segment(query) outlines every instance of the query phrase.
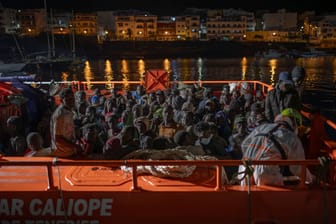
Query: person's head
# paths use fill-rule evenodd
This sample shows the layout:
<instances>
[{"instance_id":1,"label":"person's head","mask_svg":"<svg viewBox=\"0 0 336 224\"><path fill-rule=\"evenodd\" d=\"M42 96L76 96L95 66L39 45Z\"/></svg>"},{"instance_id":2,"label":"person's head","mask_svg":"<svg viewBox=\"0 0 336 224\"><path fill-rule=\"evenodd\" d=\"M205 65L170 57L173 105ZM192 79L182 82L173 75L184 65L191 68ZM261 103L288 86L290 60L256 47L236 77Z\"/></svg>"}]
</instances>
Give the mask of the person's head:
<instances>
[{"instance_id":1,"label":"person's head","mask_svg":"<svg viewBox=\"0 0 336 224\"><path fill-rule=\"evenodd\" d=\"M222 94L229 95L230 93L230 86L228 85L224 85L222 90Z\"/></svg>"},{"instance_id":2,"label":"person's head","mask_svg":"<svg viewBox=\"0 0 336 224\"><path fill-rule=\"evenodd\" d=\"M112 129L118 127L118 119L117 115L113 114L112 114L108 116L107 121L108 128Z\"/></svg>"},{"instance_id":3,"label":"person's head","mask_svg":"<svg viewBox=\"0 0 336 224\"><path fill-rule=\"evenodd\" d=\"M138 85L136 89L136 93L140 96L144 95L145 94L144 87L143 85Z\"/></svg>"},{"instance_id":4,"label":"person's head","mask_svg":"<svg viewBox=\"0 0 336 224\"><path fill-rule=\"evenodd\" d=\"M74 108L75 104L75 99L74 94L71 88L64 88L64 90L63 88L59 94L59 96L61 100L62 104L71 109Z\"/></svg>"},{"instance_id":5,"label":"person's head","mask_svg":"<svg viewBox=\"0 0 336 224\"><path fill-rule=\"evenodd\" d=\"M7 120L7 129L10 136L23 135L24 133L24 123L22 118L18 116L10 116Z\"/></svg>"},{"instance_id":6,"label":"person's head","mask_svg":"<svg viewBox=\"0 0 336 224\"><path fill-rule=\"evenodd\" d=\"M162 112L163 118L164 120L168 122L173 121L174 115L174 110L172 106L170 105L165 105L163 108Z\"/></svg>"},{"instance_id":7,"label":"person's head","mask_svg":"<svg viewBox=\"0 0 336 224\"><path fill-rule=\"evenodd\" d=\"M280 72L279 77L278 83L280 91L285 92L287 92L293 88L294 84L291 77L291 74L287 72Z\"/></svg>"},{"instance_id":8,"label":"person's head","mask_svg":"<svg viewBox=\"0 0 336 224\"><path fill-rule=\"evenodd\" d=\"M136 127L132 125L128 126L126 126L122 129L120 134L122 137L122 144L126 145L130 143L138 140L139 139L139 135L138 131Z\"/></svg>"},{"instance_id":9,"label":"person's head","mask_svg":"<svg viewBox=\"0 0 336 224\"><path fill-rule=\"evenodd\" d=\"M160 150L166 149L170 148L171 144L168 138L164 136L158 136L153 139L152 145L153 149Z\"/></svg>"},{"instance_id":10,"label":"person's head","mask_svg":"<svg viewBox=\"0 0 336 224\"><path fill-rule=\"evenodd\" d=\"M215 121L218 127L222 127L226 125L228 122L228 115L222 110L220 111L218 111L215 115Z\"/></svg>"},{"instance_id":11,"label":"person's head","mask_svg":"<svg viewBox=\"0 0 336 224\"><path fill-rule=\"evenodd\" d=\"M98 107L100 103L100 97L95 95L93 95L90 100L90 104L93 106Z\"/></svg>"},{"instance_id":12,"label":"person's head","mask_svg":"<svg viewBox=\"0 0 336 224\"><path fill-rule=\"evenodd\" d=\"M292 108L285 108L280 114L276 116L274 122L277 123L283 124L289 129L295 132L296 134L298 131L298 127L302 125L302 117L300 113L296 110Z\"/></svg>"},{"instance_id":13,"label":"person's head","mask_svg":"<svg viewBox=\"0 0 336 224\"><path fill-rule=\"evenodd\" d=\"M183 111L183 112L181 120L181 124L184 126L188 126L193 124L194 118L194 113L190 111Z\"/></svg>"},{"instance_id":14,"label":"person's head","mask_svg":"<svg viewBox=\"0 0 336 224\"><path fill-rule=\"evenodd\" d=\"M242 115L237 115L234 120L234 132L242 134L246 132L247 130L247 121L246 117L245 117Z\"/></svg>"},{"instance_id":15,"label":"person's head","mask_svg":"<svg viewBox=\"0 0 336 224\"><path fill-rule=\"evenodd\" d=\"M178 144L176 145L181 146L194 145L194 141L193 138L189 132L185 130L180 130L176 132L174 136L174 140L175 144Z\"/></svg>"},{"instance_id":16,"label":"person's head","mask_svg":"<svg viewBox=\"0 0 336 224\"><path fill-rule=\"evenodd\" d=\"M163 91L159 90L156 92L156 100L161 104L163 104L165 101L165 95Z\"/></svg>"},{"instance_id":17,"label":"person's head","mask_svg":"<svg viewBox=\"0 0 336 224\"><path fill-rule=\"evenodd\" d=\"M255 115L259 114L263 112L263 110L261 106L260 103L256 102L252 104L251 107L250 115L253 116L257 116Z\"/></svg>"},{"instance_id":18,"label":"person's head","mask_svg":"<svg viewBox=\"0 0 336 224\"><path fill-rule=\"evenodd\" d=\"M85 114L85 116L92 118L94 118L96 115L96 107L92 106L88 106L86 109Z\"/></svg>"},{"instance_id":19,"label":"person's head","mask_svg":"<svg viewBox=\"0 0 336 224\"><path fill-rule=\"evenodd\" d=\"M40 133L36 132L32 132L28 134L26 138L26 141L28 148L34 151L36 151L42 148L43 148L43 139Z\"/></svg>"},{"instance_id":20,"label":"person's head","mask_svg":"<svg viewBox=\"0 0 336 224\"><path fill-rule=\"evenodd\" d=\"M205 110L210 113L214 113L216 108L215 102L213 100L209 99L207 101L206 99L205 106Z\"/></svg>"},{"instance_id":21,"label":"person's head","mask_svg":"<svg viewBox=\"0 0 336 224\"><path fill-rule=\"evenodd\" d=\"M140 117L136 118L134 121L134 126L138 129L139 133L145 133L148 129L149 131L149 125L150 127L149 120L147 117L143 116Z\"/></svg>"},{"instance_id":22,"label":"person's head","mask_svg":"<svg viewBox=\"0 0 336 224\"><path fill-rule=\"evenodd\" d=\"M194 130L195 135L200 139L203 138L209 138L212 134L212 133L209 122L204 121L200 121L195 125Z\"/></svg>"},{"instance_id":23,"label":"person's head","mask_svg":"<svg viewBox=\"0 0 336 224\"><path fill-rule=\"evenodd\" d=\"M133 118L137 118L143 115L142 110L143 112L143 108L141 104L134 104L132 108L132 110Z\"/></svg>"},{"instance_id":24,"label":"person's head","mask_svg":"<svg viewBox=\"0 0 336 224\"><path fill-rule=\"evenodd\" d=\"M76 92L75 93L75 100L76 104L80 104L81 103L86 102L86 95L85 91L81 90L80 90Z\"/></svg>"},{"instance_id":25,"label":"person's head","mask_svg":"<svg viewBox=\"0 0 336 224\"><path fill-rule=\"evenodd\" d=\"M117 88L111 88L110 91L112 99L113 98L117 98L118 94L118 92Z\"/></svg>"},{"instance_id":26,"label":"person's head","mask_svg":"<svg viewBox=\"0 0 336 224\"><path fill-rule=\"evenodd\" d=\"M292 70L291 72L292 78L293 81L295 86L300 86L303 82L305 78L306 74L306 73L305 69L301 66L295 66Z\"/></svg>"},{"instance_id":27,"label":"person's head","mask_svg":"<svg viewBox=\"0 0 336 224\"><path fill-rule=\"evenodd\" d=\"M99 88L95 88L94 91L94 95L99 96L103 95L101 94L101 90Z\"/></svg>"},{"instance_id":28,"label":"person's head","mask_svg":"<svg viewBox=\"0 0 336 224\"><path fill-rule=\"evenodd\" d=\"M108 112L113 112L113 109L116 108L116 102L115 98L110 98L106 100L104 104L104 109L105 113Z\"/></svg>"},{"instance_id":29,"label":"person's head","mask_svg":"<svg viewBox=\"0 0 336 224\"><path fill-rule=\"evenodd\" d=\"M95 123L89 123L85 125L82 128L82 135L84 139L88 142L94 143L97 139L97 127Z\"/></svg>"},{"instance_id":30,"label":"person's head","mask_svg":"<svg viewBox=\"0 0 336 224\"><path fill-rule=\"evenodd\" d=\"M102 107L105 103L106 99L105 96L101 95L99 98L99 107Z\"/></svg>"},{"instance_id":31,"label":"person's head","mask_svg":"<svg viewBox=\"0 0 336 224\"><path fill-rule=\"evenodd\" d=\"M208 122L200 121L195 125L194 130L195 135L197 136L201 143L206 145L209 144L210 141L213 135L210 125Z\"/></svg>"}]
</instances>

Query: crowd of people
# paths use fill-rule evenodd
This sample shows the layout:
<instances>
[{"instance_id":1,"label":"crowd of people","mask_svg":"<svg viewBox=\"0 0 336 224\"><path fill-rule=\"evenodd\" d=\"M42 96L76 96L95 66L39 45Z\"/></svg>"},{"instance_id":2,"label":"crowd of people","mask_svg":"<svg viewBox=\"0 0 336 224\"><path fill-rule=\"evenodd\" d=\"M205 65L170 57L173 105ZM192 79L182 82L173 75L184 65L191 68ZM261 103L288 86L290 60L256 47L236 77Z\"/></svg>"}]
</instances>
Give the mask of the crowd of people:
<instances>
[{"instance_id":1,"label":"crowd of people","mask_svg":"<svg viewBox=\"0 0 336 224\"><path fill-rule=\"evenodd\" d=\"M192 86L188 86L181 89L177 88L147 93L142 85L137 86L136 92L128 91L123 94L116 89L112 89L109 97L102 95L100 89L95 89L94 95L88 97L84 91L73 92L71 88L63 88L59 93L60 105L52 104L38 124L28 133L21 116L11 116L7 121L8 137L1 140L0 152L6 156L49 156L79 159L106 159L117 160L126 158L130 153L140 150L164 150L178 147L197 155L208 155L218 159L233 159L237 160L246 159L264 160L273 159L305 159L305 152L298 134L298 129L301 124L300 110L301 104L301 89L300 85L304 79L305 71L302 67L297 66L290 72L280 72L277 85L265 95L261 90L252 90L247 83L224 85L220 97L214 96L211 88ZM256 184L269 184L284 185L284 177L289 174L299 176L301 167L293 166L287 167L286 175L281 166L254 166L254 180ZM243 172L245 167L226 167L227 178L232 179L238 171Z\"/></svg>"}]
</instances>

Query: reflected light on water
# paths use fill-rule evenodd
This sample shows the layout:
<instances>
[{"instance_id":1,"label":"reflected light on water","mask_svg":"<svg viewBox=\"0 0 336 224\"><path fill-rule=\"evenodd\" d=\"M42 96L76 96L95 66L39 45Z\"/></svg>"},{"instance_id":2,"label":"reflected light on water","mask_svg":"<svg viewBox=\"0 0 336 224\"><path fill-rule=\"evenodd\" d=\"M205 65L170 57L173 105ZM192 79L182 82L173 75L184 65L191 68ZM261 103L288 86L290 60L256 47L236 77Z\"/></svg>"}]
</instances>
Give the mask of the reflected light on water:
<instances>
[{"instance_id":1,"label":"reflected light on water","mask_svg":"<svg viewBox=\"0 0 336 224\"><path fill-rule=\"evenodd\" d=\"M271 85L275 86L276 81L275 80L275 73L277 66L278 60L276 59L273 59L269 60L270 73L271 77L270 75L270 81Z\"/></svg>"},{"instance_id":2,"label":"reflected light on water","mask_svg":"<svg viewBox=\"0 0 336 224\"><path fill-rule=\"evenodd\" d=\"M165 58L163 62L163 69L168 72L168 74L172 76L173 77L169 77L170 79L174 81L179 79L178 76L178 72L176 70L176 63L174 66L174 64L172 65L171 61L169 59Z\"/></svg>"},{"instance_id":3,"label":"reflected light on water","mask_svg":"<svg viewBox=\"0 0 336 224\"><path fill-rule=\"evenodd\" d=\"M145 61L143 59L139 59L138 62L138 68L139 80L140 82L144 82L144 75L146 67L145 66Z\"/></svg>"},{"instance_id":4,"label":"reflected light on water","mask_svg":"<svg viewBox=\"0 0 336 224\"><path fill-rule=\"evenodd\" d=\"M303 64L303 66L306 70L307 75L306 80L310 85L310 87L312 87L316 86L317 80L321 79L320 74L321 76L321 72L320 72L326 64L327 63L324 57L312 57L310 58L305 58L302 64Z\"/></svg>"},{"instance_id":5,"label":"reflected light on water","mask_svg":"<svg viewBox=\"0 0 336 224\"><path fill-rule=\"evenodd\" d=\"M106 60L105 62L104 77L106 81L112 81L114 79L113 76L113 72L110 60ZM110 83L106 83L105 87L107 88L105 89L109 89L113 88L113 85Z\"/></svg>"},{"instance_id":6,"label":"reflected light on water","mask_svg":"<svg viewBox=\"0 0 336 224\"><path fill-rule=\"evenodd\" d=\"M92 72L92 69L91 69L89 61L85 61L85 65L83 73L84 73L84 78L86 82L87 80L87 87L89 90L93 87L92 86L90 83L93 79L94 81L94 76Z\"/></svg>"},{"instance_id":7,"label":"reflected light on water","mask_svg":"<svg viewBox=\"0 0 336 224\"><path fill-rule=\"evenodd\" d=\"M183 59L181 60L180 69L181 67L180 72L180 77L177 77L178 80L192 80L191 77L191 73L195 72L193 71L194 67L192 66L190 62L191 62L191 59Z\"/></svg>"},{"instance_id":8,"label":"reflected light on water","mask_svg":"<svg viewBox=\"0 0 336 224\"><path fill-rule=\"evenodd\" d=\"M204 62L202 58L198 58L197 63L197 69L198 73L197 71L198 75L198 81L202 80L203 76L203 70Z\"/></svg>"},{"instance_id":9,"label":"reflected light on water","mask_svg":"<svg viewBox=\"0 0 336 224\"><path fill-rule=\"evenodd\" d=\"M248 61L246 57L243 57L241 61L241 62L242 73L241 71L242 78L240 79L245 80L246 80L247 66L248 68Z\"/></svg>"},{"instance_id":10,"label":"reflected light on water","mask_svg":"<svg viewBox=\"0 0 336 224\"><path fill-rule=\"evenodd\" d=\"M63 72L62 71L61 76L62 81L67 81L68 79L69 74L65 72Z\"/></svg>"},{"instance_id":11,"label":"reflected light on water","mask_svg":"<svg viewBox=\"0 0 336 224\"><path fill-rule=\"evenodd\" d=\"M121 63L121 71L123 84L123 88L121 89L128 90L129 88L129 69L128 62L126 60L122 60Z\"/></svg>"},{"instance_id":12,"label":"reflected light on water","mask_svg":"<svg viewBox=\"0 0 336 224\"><path fill-rule=\"evenodd\" d=\"M167 71L167 72L171 72L171 61L170 63L169 59L165 58L163 62L163 69Z\"/></svg>"},{"instance_id":13,"label":"reflected light on water","mask_svg":"<svg viewBox=\"0 0 336 224\"><path fill-rule=\"evenodd\" d=\"M332 71L334 83L336 84L336 57L335 57L332 62Z\"/></svg>"}]
</instances>

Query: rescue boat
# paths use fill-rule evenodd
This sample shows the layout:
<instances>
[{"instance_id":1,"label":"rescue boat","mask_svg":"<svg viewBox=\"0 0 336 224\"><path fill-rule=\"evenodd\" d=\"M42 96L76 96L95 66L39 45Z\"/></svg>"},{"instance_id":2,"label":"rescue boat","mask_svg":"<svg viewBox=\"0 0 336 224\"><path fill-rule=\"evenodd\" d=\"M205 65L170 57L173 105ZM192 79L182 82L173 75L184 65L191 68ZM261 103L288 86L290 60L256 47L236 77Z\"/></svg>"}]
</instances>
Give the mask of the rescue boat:
<instances>
[{"instance_id":1,"label":"rescue boat","mask_svg":"<svg viewBox=\"0 0 336 224\"><path fill-rule=\"evenodd\" d=\"M227 223L313 223L336 223L336 168L335 164L336 148L335 141L328 139L319 139L324 144L317 150L324 156L313 159L297 160L250 161L224 160L120 160L78 160L62 159L55 157L1 157L0 162L0 222L4 224L10 223L39 224L75 224L162 223L181 223L204 224ZM281 165L300 165L302 171L299 185L281 186L256 186L251 182L246 186L234 185L224 180L223 167L243 165L247 167L245 175L248 179L252 175L248 171L256 164ZM140 172L141 167L193 167L191 174L185 177L166 177ZM315 167L318 172L317 180L309 184L304 181L307 167ZM183 84L213 85L222 85L227 83L243 81L186 81ZM261 89L266 92L273 87L258 81L246 81L254 90ZM61 82L77 89L83 89L89 93L87 82ZM123 82L114 81L106 82L89 82L90 85L104 84L106 86L122 85ZM336 131L336 124L326 118L322 125L328 125ZM140 80L128 83L139 84ZM309 113L305 113L306 117L311 118ZM169 85L177 84L169 81Z\"/></svg>"}]
</instances>

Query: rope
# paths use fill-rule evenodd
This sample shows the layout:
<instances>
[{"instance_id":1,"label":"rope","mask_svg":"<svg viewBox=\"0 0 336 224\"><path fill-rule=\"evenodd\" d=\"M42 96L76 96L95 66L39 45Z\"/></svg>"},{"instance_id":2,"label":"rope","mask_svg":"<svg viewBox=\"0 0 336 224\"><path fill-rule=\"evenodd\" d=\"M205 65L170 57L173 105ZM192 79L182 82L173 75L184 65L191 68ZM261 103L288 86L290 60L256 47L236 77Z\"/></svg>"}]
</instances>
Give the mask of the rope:
<instances>
[{"instance_id":1,"label":"rope","mask_svg":"<svg viewBox=\"0 0 336 224\"><path fill-rule=\"evenodd\" d=\"M254 169L252 165L252 160L250 159L246 160L242 160L244 168L245 168L244 171L238 172L236 173L232 179L234 179L240 182L246 178L247 179L248 193L248 223L251 224L252 222L252 207L251 188L251 179L253 176ZM243 176L239 178L237 177L241 175Z\"/></svg>"},{"instance_id":2,"label":"rope","mask_svg":"<svg viewBox=\"0 0 336 224\"><path fill-rule=\"evenodd\" d=\"M248 183L249 181L253 175L254 169L252 165L252 160L248 159L250 160L242 160L243 164L243 165L245 169L244 171L238 172L234 174L233 173L232 181L235 182L235 181L240 182L246 178L248 177ZM242 176L239 179L239 177L241 174Z\"/></svg>"}]
</instances>

